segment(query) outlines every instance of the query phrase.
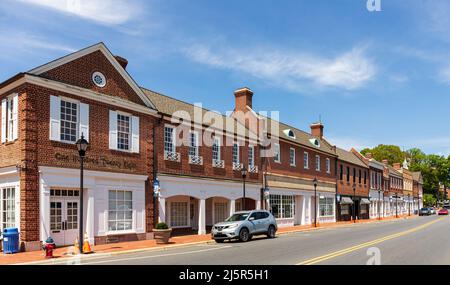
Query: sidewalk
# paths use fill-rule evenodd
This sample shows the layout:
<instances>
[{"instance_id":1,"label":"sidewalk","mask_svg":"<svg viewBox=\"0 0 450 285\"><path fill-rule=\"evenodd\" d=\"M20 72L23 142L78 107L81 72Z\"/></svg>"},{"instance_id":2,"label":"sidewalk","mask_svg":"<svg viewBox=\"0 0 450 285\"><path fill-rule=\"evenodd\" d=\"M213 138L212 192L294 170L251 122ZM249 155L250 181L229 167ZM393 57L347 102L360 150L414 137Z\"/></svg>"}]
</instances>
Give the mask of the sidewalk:
<instances>
[{"instance_id":1,"label":"sidewalk","mask_svg":"<svg viewBox=\"0 0 450 285\"><path fill-rule=\"evenodd\" d=\"M188 236L172 237L169 244L165 245L157 245L154 240L150 240L131 242L118 243L114 244L100 245L93 247L95 254L87 255L85 257L102 255L103 254L120 254L161 249L173 248L174 247L201 244L212 242L211 235L190 235ZM45 261L43 250L35 252L25 252L12 255L6 255L0 254L0 265L7 265L28 263L32 262ZM353 225L356 223L350 222L338 222L334 223L322 224L316 228L313 226L297 226L281 228L279 229L277 234L285 234L297 232L308 231L330 228L344 226ZM69 262L73 256L69 254L71 247L57 248L54 253L55 259L60 260L65 259ZM394 216L380 220L361 220L355 224L367 223L375 223L379 222L397 220ZM413 218L418 216L409 216L411 217L405 216L399 216L398 219L407 218Z\"/></svg>"}]
</instances>

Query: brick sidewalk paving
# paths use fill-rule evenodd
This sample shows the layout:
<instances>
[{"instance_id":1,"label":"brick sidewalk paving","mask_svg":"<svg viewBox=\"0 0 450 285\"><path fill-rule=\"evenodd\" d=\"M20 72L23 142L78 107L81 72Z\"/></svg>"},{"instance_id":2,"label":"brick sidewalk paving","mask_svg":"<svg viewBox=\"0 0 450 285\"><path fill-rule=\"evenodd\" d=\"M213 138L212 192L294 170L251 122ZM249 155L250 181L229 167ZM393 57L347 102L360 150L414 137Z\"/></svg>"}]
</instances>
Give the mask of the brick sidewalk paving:
<instances>
[{"instance_id":1,"label":"brick sidewalk paving","mask_svg":"<svg viewBox=\"0 0 450 285\"><path fill-rule=\"evenodd\" d=\"M157 245L154 240L150 240L101 245L93 247L95 254L93 255L104 254L116 254L137 251L141 251L174 247L178 246L198 244L203 244L212 241L211 236L209 235L189 235L187 236L180 236L171 238L170 243L166 245ZM26 252L9 255L0 254L0 265L9 265L40 261L45 261L43 250L34 252ZM312 226L297 226L281 228L278 230L278 234L282 234L320 229L337 227L341 226L355 224L352 222L339 222L335 223L321 224L316 228ZM54 253L55 259L62 259L66 258L69 262L71 256L70 252L72 247L57 248ZM392 220L396 220L396 217L383 218L382 221L376 219L370 220L360 220L356 223L372 223ZM412 218L418 216L413 216L409 217L407 216L399 216L399 219L404 218Z\"/></svg>"}]
</instances>

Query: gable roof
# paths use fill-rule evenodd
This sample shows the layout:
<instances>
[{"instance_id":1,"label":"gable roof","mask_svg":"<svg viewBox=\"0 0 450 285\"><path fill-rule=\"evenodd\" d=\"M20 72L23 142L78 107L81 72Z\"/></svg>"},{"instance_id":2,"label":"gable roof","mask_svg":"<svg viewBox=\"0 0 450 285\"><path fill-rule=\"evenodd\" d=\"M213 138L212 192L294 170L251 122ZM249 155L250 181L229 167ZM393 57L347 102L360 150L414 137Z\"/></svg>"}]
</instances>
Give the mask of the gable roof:
<instances>
[{"instance_id":1,"label":"gable roof","mask_svg":"<svg viewBox=\"0 0 450 285\"><path fill-rule=\"evenodd\" d=\"M390 165L387 165L388 169L389 169L389 173L397 176L401 178L403 178L403 174Z\"/></svg>"},{"instance_id":2,"label":"gable roof","mask_svg":"<svg viewBox=\"0 0 450 285\"><path fill-rule=\"evenodd\" d=\"M223 132L229 131L226 128L226 120L233 120L233 130L236 135L238 130L238 126L245 131L245 136L247 137L251 134L252 138L257 138L256 134L252 132L237 120L235 118L231 117L224 116L223 114L216 112L203 108L198 107L193 104L182 101L153 91L148 89L142 88L145 95L152 101L159 112L165 115L173 117L171 116L178 111L183 111L187 112L192 120L194 120L194 112L195 108L199 108L202 113L202 118L207 112L211 112L216 114L222 118L223 122ZM206 125L204 121L203 124L207 126L211 126L212 122Z\"/></svg>"},{"instance_id":3,"label":"gable roof","mask_svg":"<svg viewBox=\"0 0 450 285\"><path fill-rule=\"evenodd\" d=\"M336 156L334 148L326 139L313 136L313 135L299 129L275 120L261 115L257 114L258 117L263 120L267 120L267 130L270 135L298 144L305 146L312 149L316 149L323 152ZM278 132L274 133L271 128L273 122L278 123ZM289 136L285 131L293 131L294 137ZM313 141L318 140L319 144L318 146L314 145Z\"/></svg>"},{"instance_id":4,"label":"gable roof","mask_svg":"<svg viewBox=\"0 0 450 285\"><path fill-rule=\"evenodd\" d=\"M352 152L348 151L345 150L337 147L336 150L339 160L353 164L364 168L368 168L368 166Z\"/></svg>"},{"instance_id":5,"label":"gable roof","mask_svg":"<svg viewBox=\"0 0 450 285\"><path fill-rule=\"evenodd\" d=\"M99 43L91 46L80 50L55 60L35 68L27 72L27 73L38 76L48 71L65 64L73 61L84 56L92 53L98 51L102 52L107 59L116 70L125 80L140 98L144 103L148 107L153 109L157 108L155 106L143 92L139 86L125 69L123 68L103 42Z\"/></svg>"}]
</instances>

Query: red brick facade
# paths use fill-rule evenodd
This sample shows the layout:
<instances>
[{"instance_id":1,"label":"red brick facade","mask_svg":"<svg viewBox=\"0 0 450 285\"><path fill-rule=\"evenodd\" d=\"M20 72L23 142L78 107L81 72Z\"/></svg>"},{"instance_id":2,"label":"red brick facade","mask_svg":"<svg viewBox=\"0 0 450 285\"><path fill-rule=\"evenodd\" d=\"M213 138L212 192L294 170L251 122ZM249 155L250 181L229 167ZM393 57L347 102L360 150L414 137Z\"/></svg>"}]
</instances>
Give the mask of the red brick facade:
<instances>
[{"instance_id":1,"label":"red brick facade","mask_svg":"<svg viewBox=\"0 0 450 285\"><path fill-rule=\"evenodd\" d=\"M356 197L369 197L370 185L369 169L361 167L344 161L338 160L338 174L337 193L341 195L352 196L354 195L353 186L354 184L356 187ZM342 180L341 177L341 166L342 168Z\"/></svg>"}]
</instances>

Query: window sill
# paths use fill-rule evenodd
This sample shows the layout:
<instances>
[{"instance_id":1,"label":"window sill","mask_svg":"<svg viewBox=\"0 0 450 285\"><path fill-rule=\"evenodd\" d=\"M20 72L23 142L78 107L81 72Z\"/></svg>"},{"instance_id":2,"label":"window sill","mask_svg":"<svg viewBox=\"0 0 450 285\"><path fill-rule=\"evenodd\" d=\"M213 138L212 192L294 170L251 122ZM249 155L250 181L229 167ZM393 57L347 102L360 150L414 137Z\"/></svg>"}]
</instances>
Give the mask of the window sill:
<instances>
[{"instance_id":1,"label":"window sill","mask_svg":"<svg viewBox=\"0 0 450 285\"><path fill-rule=\"evenodd\" d=\"M135 230L125 230L123 231L107 231L105 234L109 236L112 235L119 235L134 234L138 232Z\"/></svg>"}]
</instances>

